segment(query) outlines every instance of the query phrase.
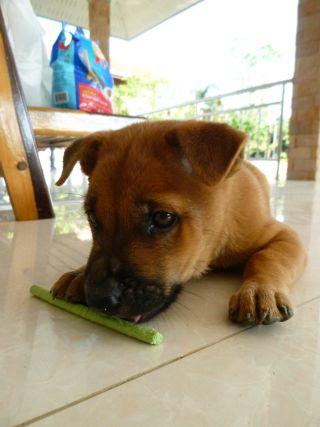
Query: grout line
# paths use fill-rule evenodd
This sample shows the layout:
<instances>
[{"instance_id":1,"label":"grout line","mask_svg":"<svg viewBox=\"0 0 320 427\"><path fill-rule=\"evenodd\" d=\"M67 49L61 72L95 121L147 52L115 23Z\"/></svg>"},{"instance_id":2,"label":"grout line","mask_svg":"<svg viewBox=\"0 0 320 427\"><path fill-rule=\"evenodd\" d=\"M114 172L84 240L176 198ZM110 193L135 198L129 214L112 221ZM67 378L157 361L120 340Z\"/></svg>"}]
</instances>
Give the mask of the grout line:
<instances>
[{"instance_id":1,"label":"grout line","mask_svg":"<svg viewBox=\"0 0 320 427\"><path fill-rule=\"evenodd\" d=\"M180 356L176 357L156 366L139 373L131 376L123 380L85 396L57 408L23 422L15 425L12 427L23 427L28 426L36 422L78 405L89 400L121 386L167 366L177 362L220 343L228 340L249 330L258 326L259 325L249 326L242 329L218 340L207 344L190 351ZM302 307L312 302L320 299L319 295L295 306L298 308Z\"/></svg>"},{"instance_id":2,"label":"grout line","mask_svg":"<svg viewBox=\"0 0 320 427\"><path fill-rule=\"evenodd\" d=\"M320 299L320 295L315 297L314 297L297 305L296 307L299 308L304 306L310 303L319 299Z\"/></svg>"},{"instance_id":3,"label":"grout line","mask_svg":"<svg viewBox=\"0 0 320 427\"><path fill-rule=\"evenodd\" d=\"M33 423L63 411L69 408L77 405L100 395L106 392L114 389L148 374L179 361L208 348L215 345L234 337L235 336L240 334L249 329L253 328L255 326L250 326L218 340L207 344L200 347L194 350L188 352L180 356L178 356L163 363L151 368L144 371L131 376L123 380L78 399L67 404L45 413L18 424L17 424L12 427L22 427L27 426Z\"/></svg>"}]
</instances>

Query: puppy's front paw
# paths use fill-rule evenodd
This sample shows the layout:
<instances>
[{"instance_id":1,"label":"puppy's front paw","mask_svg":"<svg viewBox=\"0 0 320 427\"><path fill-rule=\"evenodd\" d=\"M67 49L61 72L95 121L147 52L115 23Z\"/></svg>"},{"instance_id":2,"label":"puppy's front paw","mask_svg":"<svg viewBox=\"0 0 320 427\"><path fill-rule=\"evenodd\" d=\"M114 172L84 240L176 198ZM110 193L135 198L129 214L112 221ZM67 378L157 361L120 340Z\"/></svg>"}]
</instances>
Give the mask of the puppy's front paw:
<instances>
[{"instance_id":1,"label":"puppy's front paw","mask_svg":"<svg viewBox=\"0 0 320 427\"><path fill-rule=\"evenodd\" d=\"M85 303L84 288L84 268L74 271L68 272L64 274L55 282L50 291L53 297L66 300L73 303Z\"/></svg>"},{"instance_id":2,"label":"puppy's front paw","mask_svg":"<svg viewBox=\"0 0 320 427\"><path fill-rule=\"evenodd\" d=\"M229 305L229 317L231 321L247 325L261 324L268 325L279 321L281 322L287 320L293 316L293 307L289 297L285 292L275 289L251 284L249 285L244 285L231 297Z\"/></svg>"}]
</instances>

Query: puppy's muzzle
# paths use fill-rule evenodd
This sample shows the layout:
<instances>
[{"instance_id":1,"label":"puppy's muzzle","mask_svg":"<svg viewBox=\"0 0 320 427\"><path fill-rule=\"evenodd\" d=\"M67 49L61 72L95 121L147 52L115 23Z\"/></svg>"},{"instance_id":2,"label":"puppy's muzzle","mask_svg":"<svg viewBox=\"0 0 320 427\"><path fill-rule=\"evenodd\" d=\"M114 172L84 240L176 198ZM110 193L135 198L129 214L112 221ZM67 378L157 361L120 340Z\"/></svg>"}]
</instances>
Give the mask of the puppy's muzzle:
<instances>
[{"instance_id":1,"label":"puppy's muzzle","mask_svg":"<svg viewBox=\"0 0 320 427\"><path fill-rule=\"evenodd\" d=\"M90 267L86 274L85 285L85 297L88 306L106 314L116 316L136 323L147 320L166 308L176 299L181 287L177 285L172 286L170 292L165 292L163 287L159 282L147 280L133 276L124 275L112 276L100 271L95 274L90 273Z\"/></svg>"},{"instance_id":2,"label":"puppy's muzzle","mask_svg":"<svg viewBox=\"0 0 320 427\"><path fill-rule=\"evenodd\" d=\"M91 286L89 291L86 294L86 298L88 306L96 308L97 310L106 312L109 314L116 314L119 309L121 305L123 285L122 283L110 277L110 278L105 279L104 283L99 283L94 286Z\"/></svg>"}]
</instances>

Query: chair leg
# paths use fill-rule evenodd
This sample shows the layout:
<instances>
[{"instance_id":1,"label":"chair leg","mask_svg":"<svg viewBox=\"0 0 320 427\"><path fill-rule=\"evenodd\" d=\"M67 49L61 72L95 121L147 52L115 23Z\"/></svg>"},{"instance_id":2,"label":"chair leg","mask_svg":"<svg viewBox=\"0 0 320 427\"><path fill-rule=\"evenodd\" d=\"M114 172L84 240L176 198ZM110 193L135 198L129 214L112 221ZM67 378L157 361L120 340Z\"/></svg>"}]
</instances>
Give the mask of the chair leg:
<instances>
[{"instance_id":1,"label":"chair leg","mask_svg":"<svg viewBox=\"0 0 320 427\"><path fill-rule=\"evenodd\" d=\"M14 212L17 220L30 220L55 217L50 197L39 160L34 137L23 93L6 31L5 25L0 6L0 158L1 168L7 187Z\"/></svg>"}]
</instances>

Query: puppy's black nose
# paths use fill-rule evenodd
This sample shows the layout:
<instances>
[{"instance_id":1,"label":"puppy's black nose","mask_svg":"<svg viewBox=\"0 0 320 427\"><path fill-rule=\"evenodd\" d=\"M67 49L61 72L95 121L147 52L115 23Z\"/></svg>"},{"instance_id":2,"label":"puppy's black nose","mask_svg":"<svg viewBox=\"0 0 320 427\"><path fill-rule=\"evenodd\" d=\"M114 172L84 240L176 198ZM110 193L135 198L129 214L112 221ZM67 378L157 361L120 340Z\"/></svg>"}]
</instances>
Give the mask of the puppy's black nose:
<instances>
[{"instance_id":1,"label":"puppy's black nose","mask_svg":"<svg viewBox=\"0 0 320 427\"><path fill-rule=\"evenodd\" d=\"M109 314L115 314L117 311L121 304L121 298L123 286L122 283L118 282L113 278L107 278L104 282L96 284L90 287L87 292L86 298L88 306L92 307L105 312Z\"/></svg>"}]
</instances>

